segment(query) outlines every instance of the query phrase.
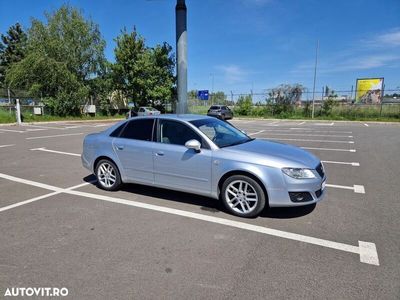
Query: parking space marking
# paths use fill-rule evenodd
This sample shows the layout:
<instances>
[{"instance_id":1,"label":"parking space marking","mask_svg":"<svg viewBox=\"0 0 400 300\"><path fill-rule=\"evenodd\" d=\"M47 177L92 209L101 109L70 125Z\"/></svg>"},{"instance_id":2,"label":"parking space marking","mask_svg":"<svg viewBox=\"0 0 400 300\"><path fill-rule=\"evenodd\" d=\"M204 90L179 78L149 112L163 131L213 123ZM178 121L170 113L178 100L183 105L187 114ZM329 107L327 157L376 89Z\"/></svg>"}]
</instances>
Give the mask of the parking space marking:
<instances>
[{"instance_id":1,"label":"parking space marking","mask_svg":"<svg viewBox=\"0 0 400 300\"><path fill-rule=\"evenodd\" d=\"M24 124L21 126L31 127L45 129L49 130L53 129L58 130L66 130L63 128L56 127L37 125L28 124Z\"/></svg>"},{"instance_id":2,"label":"parking space marking","mask_svg":"<svg viewBox=\"0 0 400 300\"><path fill-rule=\"evenodd\" d=\"M8 132L23 133L26 131L17 130L5 129L0 129L0 131Z\"/></svg>"},{"instance_id":3,"label":"parking space marking","mask_svg":"<svg viewBox=\"0 0 400 300\"><path fill-rule=\"evenodd\" d=\"M366 123L364 123L364 126L368 127L370 126Z\"/></svg>"},{"instance_id":4,"label":"parking space marking","mask_svg":"<svg viewBox=\"0 0 400 300\"><path fill-rule=\"evenodd\" d=\"M301 147L299 148L310 150L316 150L327 151L331 151L348 152L356 152L356 150L354 149L341 149L325 148L308 147Z\"/></svg>"},{"instance_id":5,"label":"parking space marking","mask_svg":"<svg viewBox=\"0 0 400 300\"><path fill-rule=\"evenodd\" d=\"M348 134L352 134L352 131L341 131L323 130L316 130L311 128L305 127L307 128L288 128L291 130L301 130L313 132L324 133L339 133ZM269 131L284 131L284 129L277 129L275 130L266 130Z\"/></svg>"},{"instance_id":6,"label":"parking space marking","mask_svg":"<svg viewBox=\"0 0 400 300\"><path fill-rule=\"evenodd\" d=\"M15 144L10 144L6 145L0 145L0 148L9 147L15 146Z\"/></svg>"},{"instance_id":7,"label":"parking space marking","mask_svg":"<svg viewBox=\"0 0 400 300\"><path fill-rule=\"evenodd\" d=\"M80 157L81 155L76 153L72 153L60 151L52 150L48 149L44 147L40 147L42 148L33 148L29 150L36 151L40 151L54 153L66 155L75 156Z\"/></svg>"},{"instance_id":8,"label":"parking space marking","mask_svg":"<svg viewBox=\"0 0 400 300\"><path fill-rule=\"evenodd\" d=\"M64 189L53 186L0 173L0 177L5 179L38 187L42 187L57 192L98 200L121 204L170 214L227 226L264 234L310 244L352 253L360 255L360 262L375 265L379 265L378 254L374 243L364 242L360 241L358 246L351 245L333 241L303 235L251 224L217 217L200 214L182 210L150 204L97 194L72 190L77 186L66 189ZM84 183L84 185L89 183Z\"/></svg>"},{"instance_id":9,"label":"parking space marking","mask_svg":"<svg viewBox=\"0 0 400 300\"><path fill-rule=\"evenodd\" d=\"M319 126L333 126L334 124L334 122L330 122L332 123L312 123L312 125Z\"/></svg>"},{"instance_id":10,"label":"parking space marking","mask_svg":"<svg viewBox=\"0 0 400 300\"><path fill-rule=\"evenodd\" d=\"M30 137L26 138L27 140L40 139L48 138L59 137L68 136L81 135L84 133L73 133L69 134L64 134L56 135L44 136L34 137Z\"/></svg>"},{"instance_id":11,"label":"parking space marking","mask_svg":"<svg viewBox=\"0 0 400 300\"><path fill-rule=\"evenodd\" d=\"M365 190L364 186L360 185L347 186L339 185L330 184L326 184L326 187L328 187L342 189L352 190L355 192L353 193L358 193L365 194Z\"/></svg>"},{"instance_id":12,"label":"parking space marking","mask_svg":"<svg viewBox=\"0 0 400 300\"><path fill-rule=\"evenodd\" d=\"M306 134L300 133L272 133L268 132L267 134L269 135L286 136L305 136L322 137L331 137L348 138L353 138L353 136L345 135L332 135L316 134L312 134L304 133ZM264 132L267 130L263 130L259 132L256 133Z\"/></svg>"},{"instance_id":13,"label":"parking space marking","mask_svg":"<svg viewBox=\"0 0 400 300\"><path fill-rule=\"evenodd\" d=\"M3 207L0 208L0 212L2 212L17 207L27 204L43 199L59 194L63 193L64 191L64 189L60 189L59 191L55 191L44 195L33 198L23 201L16 203ZM79 188L93 183L97 181L89 181L91 182L87 182L76 185L65 189L66 190L71 190Z\"/></svg>"},{"instance_id":14,"label":"parking space marking","mask_svg":"<svg viewBox=\"0 0 400 300\"><path fill-rule=\"evenodd\" d=\"M291 141L296 141L311 142L328 143L339 143L354 144L354 141L342 141L324 140L318 140L304 139L300 139L282 138L271 137L268 137L264 138L259 138L262 139L274 140Z\"/></svg>"},{"instance_id":15,"label":"parking space marking","mask_svg":"<svg viewBox=\"0 0 400 300\"><path fill-rule=\"evenodd\" d=\"M265 130L261 130L253 133L248 134L250 135L255 135L260 133L265 132Z\"/></svg>"},{"instance_id":16,"label":"parking space marking","mask_svg":"<svg viewBox=\"0 0 400 300\"><path fill-rule=\"evenodd\" d=\"M296 125L302 125L306 123L304 120L303 122L302 122Z\"/></svg>"},{"instance_id":17,"label":"parking space marking","mask_svg":"<svg viewBox=\"0 0 400 300\"><path fill-rule=\"evenodd\" d=\"M360 163L356 162L348 162L332 161L322 161L323 163L332 164L350 165L353 166L360 166Z\"/></svg>"}]
</instances>

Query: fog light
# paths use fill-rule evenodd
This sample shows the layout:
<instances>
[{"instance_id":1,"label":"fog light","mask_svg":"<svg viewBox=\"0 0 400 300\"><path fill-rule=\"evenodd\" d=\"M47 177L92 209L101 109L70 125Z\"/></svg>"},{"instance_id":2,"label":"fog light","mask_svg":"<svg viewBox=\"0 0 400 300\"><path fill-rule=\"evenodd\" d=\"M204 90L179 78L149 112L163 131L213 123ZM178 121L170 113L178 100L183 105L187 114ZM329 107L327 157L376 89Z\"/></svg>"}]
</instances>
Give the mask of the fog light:
<instances>
[{"instance_id":1,"label":"fog light","mask_svg":"<svg viewBox=\"0 0 400 300\"><path fill-rule=\"evenodd\" d=\"M309 192L289 192L289 195L292 202L306 202L314 200Z\"/></svg>"}]
</instances>

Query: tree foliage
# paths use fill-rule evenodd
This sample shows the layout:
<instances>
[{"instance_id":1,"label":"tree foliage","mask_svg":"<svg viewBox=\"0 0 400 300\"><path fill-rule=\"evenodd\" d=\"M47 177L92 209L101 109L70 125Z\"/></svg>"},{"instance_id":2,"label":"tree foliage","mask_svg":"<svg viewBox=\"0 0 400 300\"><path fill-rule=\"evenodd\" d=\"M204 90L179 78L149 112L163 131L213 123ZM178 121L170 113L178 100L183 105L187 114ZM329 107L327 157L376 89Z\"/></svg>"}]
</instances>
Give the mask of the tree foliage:
<instances>
[{"instance_id":1,"label":"tree foliage","mask_svg":"<svg viewBox=\"0 0 400 300\"><path fill-rule=\"evenodd\" d=\"M47 24L34 19L28 33L28 44L25 58L11 66L6 76L6 81L13 87L28 89L35 96L42 97L45 103L53 114L62 115L79 115L80 107L88 98L90 93L90 86L89 81L95 77L101 75L105 61L104 56L105 43L101 37L98 26L89 20L85 20L79 11L69 6L65 5L52 14L46 13Z\"/></svg>"},{"instance_id":2,"label":"tree foliage","mask_svg":"<svg viewBox=\"0 0 400 300\"><path fill-rule=\"evenodd\" d=\"M271 103L274 104L274 114L283 114L292 112L294 109L294 104L301 102L301 98L304 88L302 85L298 84L291 85L289 84L283 84L273 89L268 93L267 103Z\"/></svg>"},{"instance_id":3,"label":"tree foliage","mask_svg":"<svg viewBox=\"0 0 400 300\"><path fill-rule=\"evenodd\" d=\"M4 84L5 77L7 70L12 64L20 61L24 58L26 49L27 40L27 36L19 23L17 23L10 27L5 35L1 33L0 48L0 85Z\"/></svg>"},{"instance_id":4,"label":"tree foliage","mask_svg":"<svg viewBox=\"0 0 400 300\"><path fill-rule=\"evenodd\" d=\"M251 95L242 96L241 94L235 106L235 113L239 114L240 115L250 115L252 108L253 104L252 100Z\"/></svg>"},{"instance_id":5,"label":"tree foliage","mask_svg":"<svg viewBox=\"0 0 400 300\"><path fill-rule=\"evenodd\" d=\"M117 89L121 90L126 98L135 103L136 106L153 105L167 101L170 102L172 99L175 81L174 72L175 61L172 52L172 47L166 43L151 48L146 46L144 38L134 29L130 34L125 30L116 38L117 45L115 49L116 62L112 66L114 82Z\"/></svg>"}]
</instances>

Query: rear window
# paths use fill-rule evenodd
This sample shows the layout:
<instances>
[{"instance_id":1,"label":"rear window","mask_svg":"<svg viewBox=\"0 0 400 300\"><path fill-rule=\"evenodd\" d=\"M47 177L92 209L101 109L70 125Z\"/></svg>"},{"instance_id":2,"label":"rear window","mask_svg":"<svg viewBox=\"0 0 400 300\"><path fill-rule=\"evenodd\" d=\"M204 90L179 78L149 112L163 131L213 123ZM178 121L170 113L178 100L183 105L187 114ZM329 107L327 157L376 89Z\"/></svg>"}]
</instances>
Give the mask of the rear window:
<instances>
[{"instance_id":1,"label":"rear window","mask_svg":"<svg viewBox=\"0 0 400 300\"><path fill-rule=\"evenodd\" d=\"M140 119L138 120L133 120L128 123L125 127L120 135L121 138L125 138L139 140L148 141L152 141L154 119Z\"/></svg>"}]
</instances>

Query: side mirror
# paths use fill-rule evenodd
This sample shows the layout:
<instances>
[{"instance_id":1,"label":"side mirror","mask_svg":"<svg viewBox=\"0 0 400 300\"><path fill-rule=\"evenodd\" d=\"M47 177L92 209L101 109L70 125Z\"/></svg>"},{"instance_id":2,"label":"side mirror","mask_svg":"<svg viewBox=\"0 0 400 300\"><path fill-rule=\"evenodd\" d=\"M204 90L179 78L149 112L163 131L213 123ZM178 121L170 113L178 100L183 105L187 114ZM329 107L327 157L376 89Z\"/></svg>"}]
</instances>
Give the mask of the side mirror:
<instances>
[{"instance_id":1,"label":"side mirror","mask_svg":"<svg viewBox=\"0 0 400 300\"><path fill-rule=\"evenodd\" d=\"M185 143L185 147L189 148L187 149L192 149L196 151L196 152L200 152L201 145L200 142L194 139L193 139L191 140L190 140Z\"/></svg>"}]
</instances>

